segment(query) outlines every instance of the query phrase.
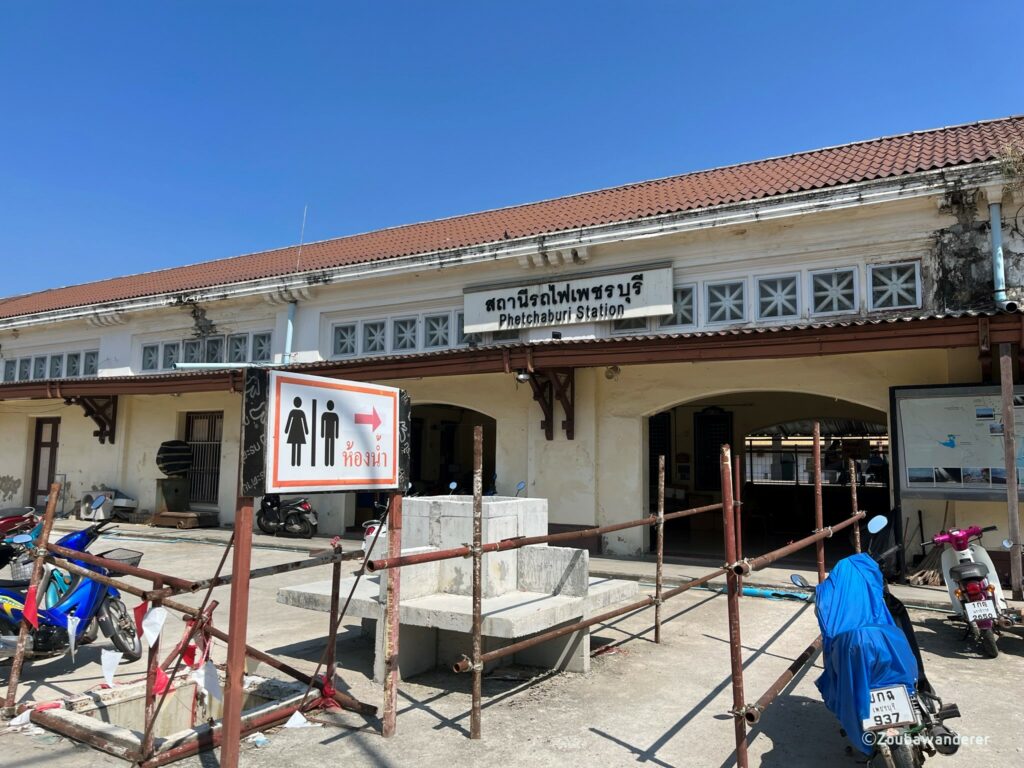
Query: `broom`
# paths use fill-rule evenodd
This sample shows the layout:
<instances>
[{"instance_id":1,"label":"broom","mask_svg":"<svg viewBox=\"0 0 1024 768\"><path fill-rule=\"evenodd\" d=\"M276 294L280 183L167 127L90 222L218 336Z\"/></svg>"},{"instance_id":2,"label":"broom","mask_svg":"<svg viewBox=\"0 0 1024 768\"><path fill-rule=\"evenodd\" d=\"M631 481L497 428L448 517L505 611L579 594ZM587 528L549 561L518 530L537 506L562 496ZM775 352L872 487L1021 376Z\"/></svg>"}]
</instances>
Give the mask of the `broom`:
<instances>
[{"instance_id":1,"label":"broom","mask_svg":"<svg viewBox=\"0 0 1024 768\"><path fill-rule=\"evenodd\" d=\"M942 548L934 545L922 560L917 571L908 577L908 582L912 585L942 586L943 581L941 566L941 560ZM945 530L949 511L949 502L947 501L945 507L943 521L941 530Z\"/></svg>"}]
</instances>

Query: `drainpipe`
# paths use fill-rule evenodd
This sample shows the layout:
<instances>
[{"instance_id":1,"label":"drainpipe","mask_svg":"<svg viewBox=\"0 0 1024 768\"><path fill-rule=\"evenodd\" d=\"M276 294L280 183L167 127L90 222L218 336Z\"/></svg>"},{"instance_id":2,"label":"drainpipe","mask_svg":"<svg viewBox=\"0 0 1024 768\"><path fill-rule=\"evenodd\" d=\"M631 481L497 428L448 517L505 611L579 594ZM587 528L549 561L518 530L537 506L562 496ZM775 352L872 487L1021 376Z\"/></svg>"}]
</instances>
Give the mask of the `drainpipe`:
<instances>
[{"instance_id":1,"label":"drainpipe","mask_svg":"<svg viewBox=\"0 0 1024 768\"><path fill-rule=\"evenodd\" d=\"M1018 303L1007 299L1005 269L1002 236L1001 200L1003 191L1001 186L990 187L986 190L989 203L993 278L994 288L994 301L999 308L1009 312L1015 312L1018 308Z\"/></svg>"},{"instance_id":2,"label":"drainpipe","mask_svg":"<svg viewBox=\"0 0 1024 768\"><path fill-rule=\"evenodd\" d=\"M297 307L297 301L293 300L289 302L288 309L285 342L285 347L283 357L283 364L290 364L292 359L294 321ZM1002 251L1000 245L1000 264L1002 260Z\"/></svg>"}]
</instances>

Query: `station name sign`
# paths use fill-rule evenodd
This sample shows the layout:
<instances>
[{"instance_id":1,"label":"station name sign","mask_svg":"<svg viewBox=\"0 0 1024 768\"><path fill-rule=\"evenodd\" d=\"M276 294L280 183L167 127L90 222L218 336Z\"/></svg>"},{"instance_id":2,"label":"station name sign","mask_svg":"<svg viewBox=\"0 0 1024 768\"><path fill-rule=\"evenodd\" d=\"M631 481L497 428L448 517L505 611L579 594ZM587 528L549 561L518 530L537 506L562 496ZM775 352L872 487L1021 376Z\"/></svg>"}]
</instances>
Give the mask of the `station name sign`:
<instances>
[{"instance_id":1,"label":"station name sign","mask_svg":"<svg viewBox=\"0 0 1024 768\"><path fill-rule=\"evenodd\" d=\"M595 274L557 281L547 281L523 285L467 290L464 296L465 332L470 333L577 324L604 321L670 315L673 311L673 274L670 266L603 274Z\"/></svg>"}]
</instances>

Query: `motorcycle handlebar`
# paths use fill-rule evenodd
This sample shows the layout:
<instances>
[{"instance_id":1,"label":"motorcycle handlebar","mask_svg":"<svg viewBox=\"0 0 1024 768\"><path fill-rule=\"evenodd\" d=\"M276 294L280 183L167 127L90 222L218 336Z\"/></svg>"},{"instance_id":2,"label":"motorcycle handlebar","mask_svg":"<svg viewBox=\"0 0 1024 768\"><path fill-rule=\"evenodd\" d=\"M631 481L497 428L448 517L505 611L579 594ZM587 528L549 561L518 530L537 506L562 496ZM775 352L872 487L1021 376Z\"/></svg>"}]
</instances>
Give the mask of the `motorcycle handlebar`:
<instances>
[{"instance_id":1,"label":"motorcycle handlebar","mask_svg":"<svg viewBox=\"0 0 1024 768\"><path fill-rule=\"evenodd\" d=\"M993 526L988 526L981 528L981 532L991 532L996 531L998 530L998 526L992 525Z\"/></svg>"},{"instance_id":2,"label":"motorcycle handlebar","mask_svg":"<svg viewBox=\"0 0 1024 768\"><path fill-rule=\"evenodd\" d=\"M878 562L880 562L895 554L902 549L901 545L897 544L890 548L879 554L874 556L874 559Z\"/></svg>"}]
</instances>

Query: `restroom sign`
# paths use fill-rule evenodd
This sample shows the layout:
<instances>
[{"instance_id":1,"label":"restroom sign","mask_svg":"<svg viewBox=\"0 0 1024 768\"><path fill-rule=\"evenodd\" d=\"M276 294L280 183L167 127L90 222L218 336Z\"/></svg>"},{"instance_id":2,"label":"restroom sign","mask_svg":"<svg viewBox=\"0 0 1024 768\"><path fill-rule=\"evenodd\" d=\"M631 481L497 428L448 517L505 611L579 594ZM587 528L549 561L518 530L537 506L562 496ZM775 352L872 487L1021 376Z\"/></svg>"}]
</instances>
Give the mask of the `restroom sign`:
<instances>
[{"instance_id":1,"label":"restroom sign","mask_svg":"<svg viewBox=\"0 0 1024 768\"><path fill-rule=\"evenodd\" d=\"M408 427L403 425L403 400L407 401L402 391L391 387L271 370L267 384L265 492L293 493L399 488L404 479L403 450Z\"/></svg>"}]
</instances>

